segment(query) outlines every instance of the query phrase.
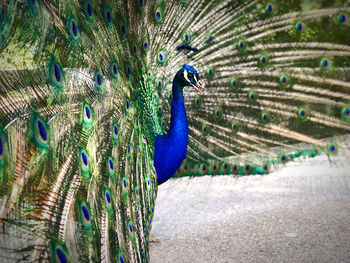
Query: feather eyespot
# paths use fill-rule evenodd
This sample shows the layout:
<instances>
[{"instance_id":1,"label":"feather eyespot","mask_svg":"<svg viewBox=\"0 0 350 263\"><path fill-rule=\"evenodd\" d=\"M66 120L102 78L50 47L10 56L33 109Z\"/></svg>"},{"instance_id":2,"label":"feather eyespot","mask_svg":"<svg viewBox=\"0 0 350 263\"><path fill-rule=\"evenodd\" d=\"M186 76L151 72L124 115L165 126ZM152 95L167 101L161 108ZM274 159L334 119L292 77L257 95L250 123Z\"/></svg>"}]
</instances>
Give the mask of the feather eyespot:
<instances>
[{"instance_id":1,"label":"feather eyespot","mask_svg":"<svg viewBox=\"0 0 350 263\"><path fill-rule=\"evenodd\" d=\"M339 13L337 17L337 20L339 24L343 26L344 25L349 25L349 14L344 12L345 13Z\"/></svg>"},{"instance_id":2,"label":"feather eyespot","mask_svg":"<svg viewBox=\"0 0 350 263\"><path fill-rule=\"evenodd\" d=\"M112 17L110 11L107 11L106 16L108 24L109 23L113 22L112 21Z\"/></svg>"},{"instance_id":3,"label":"feather eyespot","mask_svg":"<svg viewBox=\"0 0 350 263\"><path fill-rule=\"evenodd\" d=\"M104 195L105 205L108 212L111 212L112 210L112 198L111 193L109 189L105 189L104 191Z\"/></svg>"},{"instance_id":4,"label":"feather eyespot","mask_svg":"<svg viewBox=\"0 0 350 263\"><path fill-rule=\"evenodd\" d=\"M335 143L331 143L327 146L328 152L328 153L333 154L334 154L334 155L338 153L338 147Z\"/></svg>"},{"instance_id":5,"label":"feather eyespot","mask_svg":"<svg viewBox=\"0 0 350 263\"><path fill-rule=\"evenodd\" d=\"M192 39L192 33L188 31L187 31L183 33L183 35L182 39L184 44L189 45L191 43Z\"/></svg>"},{"instance_id":6,"label":"feather eyespot","mask_svg":"<svg viewBox=\"0 0 350 263\"><path fill-rule=\"evenodd\" d=\"M127 184L125 179L123 179L123 187L126 188L127 186Z\"/></svg>"},{"instance_id":7,"label":"feather eyespot","mask_svg":"<svg viewBox=\"0 0 350 263\"><path fill-rule=\"evenodd\" d=\"M118 75L117 76L118 72L118 67L116 63L114 61L111 65L110 70L112 77L116 79Z\"/></svg>"},{"instance_id":8,"label":"feather eyespot","mask_svg":"<svg viewBox=\"0 0 350 263\"><path fill-rule=\"evenodd\" d=\"M141 149L140 145L138 145L137 150L138 153L141 153Z\"/></svg>"},{"instance_id":9,"label":"feather eyespot","mask_svg":"<svg viewBox=\"0 0 350 263\"><path fill-rule=\"evenodd\" d=\"M239 84L239 80L237 78L233 78L230 80L230 84L233 91L236 92L238 91L240 86Z\"/></svg>"},{"instance_id":10,"label":"feather eyespot","mask_svg":"<svg viewBox=\"0 0 350 263\"><path fill-rule=\"evenodd\" d=\"M210 170L212 174L217 174L218 170L219 170L219 166L215 164L213 164L210 166Z\"/></svg>"},{"instance_id":11,"label":"feather eyespot","mask_svg":"<svg viewBox=\"0 0 350 263\"><path fill-rule=\"evenodd\" d=\"M232 133L235 134L238 132L239 128L238 124L235 122L233 122L231 126L232 130Z\"/></svg>"},{"instance_id":12,"label":"feather eyespot","mask_svg":"<svg viewBox=\"0 0 350 263\"><path fill-rule=\"evenodd\" d=\"M161 114L163 113L163 109L162 105L159 105L158 108L158 113Z\"/></svg>"},{"instance_id":13,"label":"feather eyespot","mask_svg":"<svg viewBox=\"0 0 350 263\"><path fill-rule=\"evenodd\" d=\"M145 35L143 38L143 45L142 45L144 52L147 52L149 47L149 39L148 35Z\"/></svg>"},{"instance_id":14,"label":"feather eyespot","mask_svg":"<svg viewBox=\"0 0 350 263\"><path fill-rule=\"evenodd\" d=\"M68 21L68 24L67 25L69 33L71 37L74 41L78 39L79 35L78 25L77 24L75 18L71 17Z\"/></svg>"},{"instance_id":15,"label":"feather eyespot","mask_svg":"<svg viewBox=\"0 0 350 263\"><path fill-rule=\"evenodd\" d=\"M248 163L246 163L244 167L244 171L246 175L249 175L251 173L252 169L252 165Z\"/></svg>"},{"instance_id":16,"label":"feather eyespot","mask_svg":"<svg viewBox=\"0 0 350 263\"><path fill-rule=\"evenodd\" d=\"M106 199L109 204L111 202L109 193L107 191L106 195Z\"/></svg>"},{"instance_id":17,"label":"feather eyespot","mask_svg":"<svg viewBox=\"0 0 350 263\"><path fill-rule=\"evenodd\" d=\"M138 48L137 43L134 39L130 45L130 53L135 57L137 57Z\"/></svg>"},{"instance_id":18,"label":"feather eyespot","mask_svg":"<svg viewBox=\"0 0 350 263\"><path fill-rule=\"evenodd\" d=\"M48 128L47 124L43 118L39 115L37 113L33 113L32 117L33 119L32 126L33 136L33 140L36 146L43 150L48 148Z\"/></svg>"},{"instance_id":19,"label":"feather eyespot","mask_svg":"<svg viewBox=\"0 0 350 263\"><path fill-rule=\"evenodd\" d=\"M344 120L349 121L350 119L350 107L346 106L344 107L343 107L341 111L341 115Z\"/></svg>"},{"instance_id":20,"label":"feather eyespot","mask_svg":"<svg viewBox=\"0 0 350 263\"><path fill-rule=\"evenodd\" d=\"M208 167L204 164L202 164L200 168L200 172L203 176L204 175L207 173Z\"/></svg>"},{"instance_id":21,"label":"feather eyespot","mask_svg":"<svg viewBox=\"0 0 350 263\"><path fill-rule=\"evenodd\" d=\"M309 120L308 119L310 114L308 110L304 108L300 108L298 111L298 118L303 121Z\"/></svg>"},{"instance_id":22,"label":"feather eyespot","mask_svg":"<svg viewBox=\"0 0 350 263\"><path fill-rule=\"evenodd\" d=\"M285 155L287 154L281 153L278 158L279 162L279 163L284 164L286 164L288 160L288 157Z\"/></svg>"},{"instance_id":23,"label":"feather eyespot","mask_svg":"<svg viewBox=\"0 0 350 263\"><path fill-rule=\"evenodd\" d=\"M270 3L267 7L268 12L272 13L271 12L273 11L273 7Z\"/></svg>"},{"instance_id":24,"label":"feather eyespot","mask_svg":"<svg viewBox=\"0 0 350 263\"><path fill-rule=\"evenodd\" d=\"M113 180L114 178L115 173L114 168L114 162L112 158L113 157L109 157L107 160L107 169L109 174L112 178Z\"/></svg>"},{"instance_id":25,"label":"feather eyespot","mask_svg":"<svg viewBox=\"0 0 350 263\"><path fill-rule=\"evenodd\" d=\"M166 62L167 57L167 53L165 49L161 49L158 51L157 58L157 62L162 65L163 64Z\"/></svg>"},{"instance_id":26,"label":"feather eyespot","mask_svg":"<svg viewBox=\"0 0 350 263\"><path fill-rule=\"evenodd\" d=\"M80 216L80 218L84 228L86 229L90 229L91 227L91 216L89 204L84 201L78 201L78 209L79 209L78 213Z\"/></svg>"},{"instance_id":27,"label":"feather eyespot","mask_svg":"<svg viewBox=\"0 0 350 263\"><path fill-rule=\"evenodd\" d=\"M86 207L83 205L82 207L82 211L84 216L87 221L89 221L90 217L89 213Z\"/></svg>"},{"instance_id":28,"label":"feather eyespot","mask_svg":"<svg viewBox=\"0 0 350 263\"><path fill-rule=\"evenodd\" d=\"M68 262L65 254L60 248L56 248L56 256L60 263L66 263Z\"/></svg>"},{"instance_id":29,"label":"feather eyespot","mask_svg":"<svg viewBox=\"0 0 350 263\"><path fill-rule=\"evenodd\" d=\"M47 139L47 134L46 129L44 125L41 120L38 120L37 123L38 129L41 137L43 141L46 141Z\"/></svg>"},{"instance_id":30,"label":"feather eyespot","mask_svg":"<svg viewBox=\"0 0 350 263\"><path fill-rule=\"evenodd\" d=\"M270 167L269 163L265 163L264 165L263 163L263 170L265 174L270 172Z\"/></svg>"},{"instance_id":31,"label":"feather eyespot","mask_svg":"<svg viewBox=\"0 0 350 263\"><path fill-rule=\"evenodd\" d=\"M158 6L157 8L156 6L154 13L155 21L158 25L159 24L163 21L163 17L164 13L163 8L162 6Z\"/></svg>"},{"instance_id":32,"label":"feather eyespot","mask_svg":"<svg viewBox=\"0 0 350 263\"><path fill-rule=\"evenodd\" d=\"M164 88L163 87L163 79L158 79L157 82L157 87L160 89Z\"/></svg>"},{"instance_id":33,"label":"feather eyespot","mask_svg":"<svg viewBox=\"0 0 350 263\"><path fill-rule=\"evenodd\" d=\"M90 119L91 115L90 114L90 110L88 106L86 106L85 109L85 114L87 119Z\"/></svg>"},{"instance_id":34,"label":"feather eyespot","mask_svg":"<svg viewBox=\"0 0 350 263\"><path fill-rule=\"evenodd\" d=\"M300 33L304 31L305 31L306 27L306 24L304 22L300 21L299 21L295 24L295 30Z\"/></svg>"},{"instance_id":35,"label":"feather eyespot","mask_svg":"<svg viewBox=\"0 0 350 263\"><path fill-rule=\"evenodd\" d=\"M317 155L321 154L321 148L317 146L316 145L313 149L314 154Z\"/></svg>"},{"instance_id":36,"label":"feather eyespot","mask_svg":"<svg viewBox=\"0 0 350 263\"><path fill-rule=\"evenodd\" d=\"M84 149L80 149L79 152L80 166L81 172L84 178L87 178L89 174L89 167L88 156L89 158L87 151Z\"/></svg>"},{"instance_id":37,"label":"feather eyespot","mask_svg":"<svg viewBox=\"0 0 350 263\"><path fill-rule=\"evenodd\" d=\"M331 69L333 65L332 61L328 58L324 57L326 58L323 58L320 62L320 66L322 70L327 71Z\"/></svg>"},{"instance_id":38,"label":"feather eyespot","mask_svg":"<svg viewBox=\"0 0 350 263\"><path fill-rule=\"evenodd\" d=\"M223 111L221 107L217 106L214 108L214 117L217 122L221 121L223 116Z\"/></svg>"},{"instance_id":39,"label":"feather eyespot","mask_svg":"<svg viewBox=\"0 0 350 263\"><path fill-rule=\"evenodd\" d=\"M50 263L51 261L53 262L66 263L71 262L71 258L70 258L66 248L65 244L60 242L60 241L55 240L51 240L49 243L50 255Z\"/></svg>"},{"instance_id":40,"label":"feather eyespot","mask_svg":"<svg viewBox=\"0 0 350 263\"><path fill-rule=\"evenodd\" d=\"M90 2L87 3L87 7L86 10L87 8L87 13L90 18L93 14L93 10Z\"/></svg>"},{"instance_id":41,"label":"feather eyespot","mask_svg":"<svg viewBox=\"0 0 350 263\"><path fill-rule=\"evenodd\" d=\"M101 75L97 70L95 73L95 80L97 89L99 89L100 91L103 81L103 79Z\"/></svg>"},{"instance_id":42,"label":"feather eyespot","mask_svg":"<svg viewBox=\"0 0 350 263\"><path fill-rule=\"evenodd\" d=\"M77 36L78 32L77 26L74 20L71 21L72 25L72 31L75 37Z\"/></svg>"},{"instance_id":43,"label":"feather eyespot","mask_svg":"<svg viewBox=\"0 0 350 263\"><path fill-rule=\"evenodd\" d=\"M260 118L262 123L266 124L269 123L271 118L269 113L268 112L264 112L261 114L261 118Z\"/></svg>"},{"instance_id":44,"label":"feather eyespot","mask_svg":"<svg viewBox=\"0 0 350 263\"><path fill-rule=\"evenodd\" d=\"M58 65L59 64L54 64L54 72L56 81L59 82L61 81L61 74L60 69Z\"/></svg>"},{"instance_id":45,"label":"feather eyespot","mask_svg":"<svg viewBox=\"0 0 350 263\"><path fill-rule=\"evenodd\" d=\"M285 74L282 74L279 79L280 85L280 86L282 89L287 88L293 87L292 86L292 82L289 76Z\"/></svg>"},{"instance_id":46,"label":"feather eyespot","mask_svg":"<svg viewBox=\"0 0 350 263\"><path fill-rule=\"evenodd\" d=\"M148 175L146 178L146 185L147 191L150 191L151 189L151 183L150 178Z\"/></svg>"},{"instance_id":47,"label":"feather eyespot","mask_svg":"<svg viewBox=\"0 0 350 263\"><path fill-rule=\"evenodd\" d=\"M198 96L194 99L194 104L197 109L199 109L200 108L202 103L201 98L202 97Z\"/></svg>"},{"instance_id":48,"label":"feather eyespot","mask_svg":"<svg viewBox=\"0 0 350 263\"><path fill-rule=\"evenodd\" d=\"M132 72L130 65L127 63L124 64L124 70L126 71L124 71L127 78L130 79Z\"/></svg>"},{"instance_id":49,"label":"feather eyespot","mask_svg":"<svg viewBox=\"0 0 350 263\"><path fill-rule=\"evenodd\" d=\"M257 102L257 98L258 96L256 92L254 91L250 91L248 94L248 100L250 104L255 104Z\"/></svg>"},{"instance_id":50,"label":"feather eyespot","mask_svg":"<svg viewBox=\"0 0 350 263\"><path fill-rule=\"evenodd\" d=\"M139 63L139 69L142 74L146 73L145 72L145 64L143 60L142 59Z\"/></svg>"},{"instance_id":51,"label":"feather eyespot","mask_svg":"<svg viewBox=\"0 0 350 263\"><path fill-rule=\"evenodd\" d=\"M130 153L131 148L130 143L127 147L127 153Z\"/></svg>"},{"instance_id":52,"label":"feather eyespot","mask_svg":"<svg viewBox=\"0 0 350 263\"><path fill-rule=\"evenodd\" d=\"M246 52L248 48L248 44L247 43L244 39L241 39L237 42L236 46L239 51L244 53L245 52Z\"/></svg>"},{"instance_id":53,"label":"feather eyespot","mask_svg":"<svg viewBox=\"0 0 350 263\"><path fill-rule=\"evenodd\" d=\"M227 174L229 172L230 168L230 167L227 163L223 163L225 164L222 164L221 169L223 173Z\"/></svg>"},{"instance_id":54,"label":"feather eyespot","mask_svg":"<svg viewBox=\"0 0 350 263\"><path fill-rule=\"evenodd\" d=\"M202 135L204 136L208 135L209 131L209 129L206 124L203 124L202 127Z\"/></svg>"},{"instance_id":55,"label":"feather eyespot","mask_svg":"<svg viewBox=\"0 0 350 263\"><path fill-rule=\"evenodd\" d=\"M115 124L117 123L113 124L112 129L112 136L115 141L117 141L118 137L119 129L117 124Z\"/></svg>"},{"instance_id":56,"label":"feather eyespot","mask_svg":"<svg viewBox=\"0 0 350 263\"><path fill-rule=\"evenodd\" d=\"M270 61L269 57L266 55L261 55L259 59L259 66L265 68L263 67L267 67L269 65Z\"/></svg>"},{"instance_id":57,"label":"feather eyespot","mask_svg":"<svg viewBox=\"0 0 350 263\"><path fill-rule=\"evenodd\" d=\"M210 67L209 67L206 72L207 77L209 80L213 80L214 78L215 72L214 68Z\"/></svg>"},{"instance_id":58,"label":"feather eyespot","mask_svg":"<svg viewBox=\"0 0 350 263\"><path fill-rule=\"evenodd\" d=\"M92 112L91 108L87 103L83 103L82 114L83 118L83 122L87 125L91 125L92 121Z\"/></svg>"},{"instance_id":59,"label":"feather eyespot","mask_svg":"<svg viewBox=\"0 0 350 263\"><path fill-rule=\"evenodd\" d=\"M277 7L275 3L273 2L268 2L266 5L265 10L268 15L274 15L277 11Z\"/></svg>"},{"instance_id":60,"label":"feather eyespot","mask_svg":"<svg viewBox=\"0 0 350 263\"><path fill-rule=\"evenodd\" d=\"M81 155L82 163L85 167L86 166L88 165L87 156L85 152L82 152Z\"/></svg>"},{"instance_id":61,"label":"feather eyespot","mask_svg":"<svg viewBox=\"0 0 350 263\"><path fill-rule=\"evenodd\" d=\"M183 172L186 173L188 172L188 165L184 165L183 168Z\"/></svg>"},{"instance_id":62,"label":"feather eyespot","mask_svg":"<svg viewBox=\"0 0 350 263\"><path fill-rule=\"evenodd\" d=\"M112 20L113 20L111 11L108 5L106 4L103 9L103 13L104 19L106 23L109 27L112 26Z\"/></svg>"},{"instance_id":63,"label":"feather eyespot","mask_svg":"<svg viewBox=\"0 0 350 263\"><path fill-rule=\"evenodd\" d=\"M166 121L165 120L161 120L161 125L164 130L166 127Z\"/></svg>"},{"instance_id":64,"label":"feather eyespot","mask_svg":"<svg viewBox=\"0 0 350 263\"><path fill-rule=\"evenodd\" d=\"M238 174L240 167L239 165L235 164L232 166L232 170L233 174Z\"/></svg>"},{"instance_id":65,"label":"feather eyespot","mask_svg":"<svg viewBox=\"0 0 350 263\"><path fill-rule=\"evenodd\" d=\"M153 80L153 75L154 77L153 70L149 68L147 71L147 76L148 80L151 80L149 81Z\"/></svg>"},{"instance_id":66,"label":"feather eyespot","mask_svg":"<svg viewBox=\"0 0 350 263\"><path fill-rule=\"evenodd\" d=\"M49 76L51 83L55 88L59 89L62 87L63 77L63 72L61 67L57 62L54 57L52 57L49 64Z\"/></svg>"}]
</instances>

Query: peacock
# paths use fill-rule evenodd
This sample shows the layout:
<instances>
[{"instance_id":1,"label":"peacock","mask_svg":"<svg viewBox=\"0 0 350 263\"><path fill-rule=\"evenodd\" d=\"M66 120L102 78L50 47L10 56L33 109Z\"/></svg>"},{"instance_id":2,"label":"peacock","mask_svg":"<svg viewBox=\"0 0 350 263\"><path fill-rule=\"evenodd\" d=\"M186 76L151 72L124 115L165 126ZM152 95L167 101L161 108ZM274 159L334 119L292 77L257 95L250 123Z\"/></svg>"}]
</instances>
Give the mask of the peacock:
<instances>
[{"instance_id":1,"label":"peacock","mask_svg":"<svg viewBox=\"0 0 350 263\"><path fill-rule=\"evenodd\" d=\"M330 161L345 154L342 148L344 138L350 131L350 2L337 0L213 0L64 0L5 0L0 3L0 198L0 262L148 262L150 236L158 186L172 177L214 175L240 176L258 174L263 175L282 168L285 163L325 154Z\"/></svg>"}]
</instances>

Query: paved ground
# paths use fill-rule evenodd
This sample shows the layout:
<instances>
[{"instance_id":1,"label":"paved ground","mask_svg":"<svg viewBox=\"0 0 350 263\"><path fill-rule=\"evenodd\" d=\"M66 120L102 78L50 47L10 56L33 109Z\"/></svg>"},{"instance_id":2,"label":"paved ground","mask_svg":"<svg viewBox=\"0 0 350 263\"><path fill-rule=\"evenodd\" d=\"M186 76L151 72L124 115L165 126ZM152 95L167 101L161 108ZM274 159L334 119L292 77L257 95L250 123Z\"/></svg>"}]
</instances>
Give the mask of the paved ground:
<instances>
[{"instance_id":1,"label":"paved ground","mask_svg":"<svg viewBox=\"0 0 350 263\"><path fill-rule=\"evenodd\" d=\"M151 244L151 262L260 262L317 262L325 263L350 262L350 159L345 166L344 161L330 163L326 157L319 157L310 160L302 167L296 162L291 163L285 168L266 176L228 177L207 177L170 181L160 187L157 202L152 234L161 240L160 244Z\"/></svg>"}]
</instances>

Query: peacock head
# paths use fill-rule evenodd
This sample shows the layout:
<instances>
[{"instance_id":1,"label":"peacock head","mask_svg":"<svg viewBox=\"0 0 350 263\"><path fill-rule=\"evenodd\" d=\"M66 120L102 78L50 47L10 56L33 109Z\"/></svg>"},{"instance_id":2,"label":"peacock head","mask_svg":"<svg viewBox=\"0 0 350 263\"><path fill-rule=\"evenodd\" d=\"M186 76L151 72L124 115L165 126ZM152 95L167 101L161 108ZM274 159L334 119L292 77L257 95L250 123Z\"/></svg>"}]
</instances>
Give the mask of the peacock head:
<instances>
[{"instance_id":1,"label":"peacock head","mask_svg":"<svg viewBox=\"0 0 350 263\"><path fill-rule=\"evenodd\" d=\"M195 88L200 93L205 90L205 88L204 84L200 79L199 75L196 69L191 66L184 64L184 66L180 69L176 75L176 78L180 84L184 87L185 86L191 86Z\"/></svg>"}]
</instances>

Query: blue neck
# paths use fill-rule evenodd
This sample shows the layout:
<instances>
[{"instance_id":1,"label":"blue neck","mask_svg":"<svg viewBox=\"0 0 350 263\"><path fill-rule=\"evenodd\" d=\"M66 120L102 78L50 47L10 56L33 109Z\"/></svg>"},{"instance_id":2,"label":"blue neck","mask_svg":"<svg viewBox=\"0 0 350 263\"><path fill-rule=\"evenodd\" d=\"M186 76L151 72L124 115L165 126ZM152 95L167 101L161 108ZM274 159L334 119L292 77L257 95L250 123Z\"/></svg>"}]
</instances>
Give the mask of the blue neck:
<instances>
[{"instance_id":1,"label":"blue neck","mask_svg":"<svg viewBox=\"0 0 350 263\"><path fill-rule=\"evenodd\" d=\"M184 135L188 136L188 128L186 112L184 105L183 88L178 82L176 76L175 76L172 87L172 94L173 98L171 106L171 118L169 130L168 132L169 136L173 137L177 137L181 136L183 138Z\"/></svg>"},{"instance_id":2,"label":"blue neck","mask_svg":"<svg viewBox=\"0 0 350 263\"><path fill-rule=\"evenodd\" d=\"M183 86L179 82L176 75L173 82L172 91L173 98L171 108L171 121L168 133L164 135L158 135L156 139L154 159L156 169L158 178L158 185L166 181L175 174L176 171L180 166L186 155L188 140L188 126L186 112L184 105Z\"/></svg>"}]
</instances>

